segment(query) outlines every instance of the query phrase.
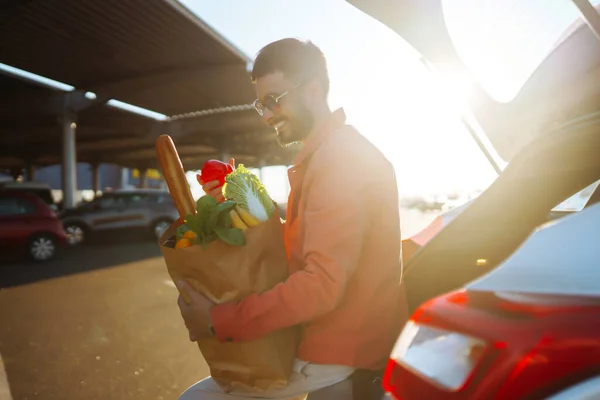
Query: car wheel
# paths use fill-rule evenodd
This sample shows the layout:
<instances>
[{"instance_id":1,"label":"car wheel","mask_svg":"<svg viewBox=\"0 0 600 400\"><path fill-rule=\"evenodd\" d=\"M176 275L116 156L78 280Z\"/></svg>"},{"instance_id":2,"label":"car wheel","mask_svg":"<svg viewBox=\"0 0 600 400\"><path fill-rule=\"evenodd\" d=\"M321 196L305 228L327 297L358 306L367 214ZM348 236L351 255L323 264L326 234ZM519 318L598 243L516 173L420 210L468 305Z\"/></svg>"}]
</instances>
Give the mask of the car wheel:
<instances>
[{"instance_id":1,"label":"car wheel","mask_svg":"<svg viewBox=\"0 0 600 400\"><path fill-rule=\"evenodd\" d=\"M152 231L155 239L159 239L170 226L172 222L172 221L166 219L162 219L155 222L152 227Z\"/></svg>"},{"instance_id":2,"label":"car wheel","mask_svg":"<svg viewBox=\"0 0 600 400\"><path fill-rule=\"evenodd\" d=\"M34 237L29 241L29 246L28 248L30 257L35 261L42 262L49 261L55 257L58 249L56 239L52 235L46 234L42 234Z\"/></svg>"},{"instance_id":3,"label":"car wheel","mask_svg":"<svg viewBox=\"0 0 600 400\"><path fill-rule=\"evenodd\" d=\"M76 223L68 223L63 226L67 235L67 243L72 246L75 246L83 243L86 238L86 231L85 227L80 224Z\"/></svg>"}]
</instances>

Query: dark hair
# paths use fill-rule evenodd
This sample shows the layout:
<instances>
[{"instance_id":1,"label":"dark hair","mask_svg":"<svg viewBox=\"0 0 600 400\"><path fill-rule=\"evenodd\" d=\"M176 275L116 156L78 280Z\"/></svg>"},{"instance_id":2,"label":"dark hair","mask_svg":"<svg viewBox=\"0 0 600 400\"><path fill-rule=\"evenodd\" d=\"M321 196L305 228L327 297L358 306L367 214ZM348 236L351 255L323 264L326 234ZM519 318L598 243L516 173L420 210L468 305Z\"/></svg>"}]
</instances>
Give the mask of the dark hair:
<instances>
[{"instance_id":1,"label":"dark hair","mask_svg":"<svg viewBox=\"0 0 600 400\"><path fill-rule=\"evenodd\" d=\"M293 80L298 84L303 83L311 79L317 79L322 84L325 96L327 96L329 89L329 79L326 60L324 55L320 49L310 41L304 41L293 38L286 38L271 43L261 49L257 55L254 64L251 78L253 82L266 75L276 72L282 72L289 79Z\"/></svg>"}]
</instances>

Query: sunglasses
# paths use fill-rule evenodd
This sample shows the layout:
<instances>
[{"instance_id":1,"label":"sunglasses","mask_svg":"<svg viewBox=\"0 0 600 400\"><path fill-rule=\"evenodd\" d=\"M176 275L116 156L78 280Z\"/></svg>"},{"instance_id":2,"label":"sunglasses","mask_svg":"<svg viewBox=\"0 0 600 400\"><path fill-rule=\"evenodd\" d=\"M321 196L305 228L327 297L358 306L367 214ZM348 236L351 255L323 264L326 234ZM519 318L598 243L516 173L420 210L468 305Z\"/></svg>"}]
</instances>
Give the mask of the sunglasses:
<instances>
[{"instance_id":1,"label":"sunglasses","mask_svg":"<svg viewBox=\"0 0 600 400\"><path fill-rule=\"evenodd\" d=\"M297 88L302 84L298 84L291 89L277 96L271 95L267 95L263 100L257 99L253 102L253 106L260 116L263 116L265 109L272 111L278 110L280 106L279 102L282 98L290 93Z\"/></svg>"}]
</instances>

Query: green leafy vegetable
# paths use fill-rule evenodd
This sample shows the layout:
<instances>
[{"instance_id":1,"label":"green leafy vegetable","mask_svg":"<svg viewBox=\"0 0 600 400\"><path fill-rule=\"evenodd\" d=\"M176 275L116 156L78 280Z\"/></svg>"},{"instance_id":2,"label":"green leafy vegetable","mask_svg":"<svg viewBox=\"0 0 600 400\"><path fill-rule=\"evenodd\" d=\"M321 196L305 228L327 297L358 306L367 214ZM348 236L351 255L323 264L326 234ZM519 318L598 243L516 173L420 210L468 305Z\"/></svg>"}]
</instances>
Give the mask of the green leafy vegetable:
<instances>
[{"instance_id":1,"label":"green leafy vegetable","mask_svg":"<svg viewBox=\"0 0 600 400\"><path fill-rule=\"evenodd\" d=\"M251 172L240 163L233 173L226 176L226 182L223 188L225 198L232 200L240 207L248 211L256 218L261 221L267 221L275 210L275 206L266 189L255 174Z\"/></svg>"},{"instance_id":2,"label":"green leafy vegetable","mask_svg":"<svg viewBox=\"0 0 600 400\"><path fill-rule=\"evenodd\" d=\"M196 201L197 214L193 215L189 215L184 218L184 224L178 228L177 232L178 238L182 237L185 232L189 230L193 231L197 235L194 244L202 245L204 249L212 242L220 239L231 245L240 246L245 244L245 237L242 231L236 228L232 228L230 212L237 204L233 201L226 201L219 204L212 196L206 195Z\"/></svg>"},{"instance_id":3,"label":"green leafy vegetable","mask_svg":"<svg viewBox=\"0 0 600 400\"><path fill-rule=\"evenodd\" d=\"M217 201L211 196L207 195L204 195L197 200L196 204L198 213L201 213L205 211L209 211L214 207L218 205Z\"/></svg>"},{"instance_id":4,"label":"green leafy vegetable","mask_svg":"<svg viewBox=\"0 0 600 400\"><path fill-rule=\"evenodd\" d=\"M235 246L240 246L245 244L245 237L243 233L240 229L234 228L218 228L214 231L220 239L229 244Z\"/></svg>"},{"instance_id":5,"label":"green leafy vegetable","mask_svg":"<svg viewBox=\"0 0 600 400\"><path fill-rule=\"evenodd\" d=\"M227 228L231 228L232 226L232 218L230 213L229 211L227 212L223 212L219 214L219 220L218 225L221 227Z\"/></svg>"},{"instance_id":6,"label":"green leafy vegetable","mask_svg":"<svg viewBox=\"0 0 600 400\"><path fill-rule=\"evenodd\" d=\"M202 232L202 228L203 224L202 217L199 215L193 215L191 214L184 218L184 222L190 230L194 232L198 235Z\"/></svg>"}]
</instances>

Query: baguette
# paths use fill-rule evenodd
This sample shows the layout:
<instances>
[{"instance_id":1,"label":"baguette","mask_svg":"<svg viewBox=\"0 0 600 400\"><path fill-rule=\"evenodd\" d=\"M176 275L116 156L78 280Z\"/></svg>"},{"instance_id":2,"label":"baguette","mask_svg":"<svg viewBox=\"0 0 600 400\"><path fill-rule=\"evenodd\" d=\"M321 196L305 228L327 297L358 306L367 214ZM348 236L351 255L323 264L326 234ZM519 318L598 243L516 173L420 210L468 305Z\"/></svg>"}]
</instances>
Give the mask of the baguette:
<instances>
[{"instance_id":1,"label":"baguette","mask_svg":"<svg viewBox=\"0 0 600 400\"><path fill-rule=\"evenodd\" d=\"M156 147L157 157L164 177L169 189L172 198L181 218L182 219L191 214L196 214L196 205L186 178L182 163L176 149L172 139L169 135L163 134L158 137L156 141Z\"/></svg>"}]
</instances>

